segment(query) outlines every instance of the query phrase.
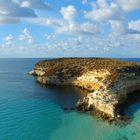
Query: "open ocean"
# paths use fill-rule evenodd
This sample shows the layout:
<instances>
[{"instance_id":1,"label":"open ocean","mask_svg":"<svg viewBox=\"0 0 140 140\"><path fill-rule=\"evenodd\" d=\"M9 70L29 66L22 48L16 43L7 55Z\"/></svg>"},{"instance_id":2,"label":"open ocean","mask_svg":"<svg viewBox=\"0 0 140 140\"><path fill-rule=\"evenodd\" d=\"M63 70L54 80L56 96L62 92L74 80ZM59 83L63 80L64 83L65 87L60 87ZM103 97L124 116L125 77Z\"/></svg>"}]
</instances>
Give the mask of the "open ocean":
<instances>
[{"instance_id":1,"label":"open ocean","mask_svg":"<svg viewBox=\"0 0 140 140\"><path fill-rule=\"evenodd\" d=\"M92 116L86 114L73 111L68 112L63 110L63 107L67 106L72 107L78 98L82 97L85 93L79 89L67 86L68 87L61 87L51 86L43 87L37 83L34 77L27 75L27 72L33 68L35 63L42 59L0 59L0 140L140 140L140 102L135 103L128 108L128 114L133 118L132 122L122 127L98 120L96 117ZM132 61L140 62L140 59L126 59Z\"/></svg>"}]
</instances>

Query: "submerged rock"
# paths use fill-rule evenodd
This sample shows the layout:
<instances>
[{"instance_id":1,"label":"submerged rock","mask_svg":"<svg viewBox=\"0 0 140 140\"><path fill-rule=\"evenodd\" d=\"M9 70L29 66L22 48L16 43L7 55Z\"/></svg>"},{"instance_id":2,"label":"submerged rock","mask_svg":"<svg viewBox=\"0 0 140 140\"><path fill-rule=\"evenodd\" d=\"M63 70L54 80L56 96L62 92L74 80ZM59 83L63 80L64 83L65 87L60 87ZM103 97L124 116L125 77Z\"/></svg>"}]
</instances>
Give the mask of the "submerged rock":
<instances>
[{"instance_id":1,"label":"submerged rock","mask_svg":"<svg viewBox=\"0 0 140 140\"><path fill-rule=\"evenodd\" d=\"M68 110L68 108L64 107L64 110Z\"/></svg>"},{"instance_id":2,"label":"submerged rock","mask_svg":"<svg viewBox=\"0 0 140 140\"><path fill-rule=\"evenodd\" d=\"M85 97L77 102L76 106L78 110L83 111L89 111L94 114L101 114L102 117L110 120L118 118L121 118L120 111L121 104L122 104L127 100L127 96L134 91L140 90L140 65L136 63L119 60L115 59L101 58L60 58L62 59L57 59L41 61L36 64L34 69L29 73L37 76L37 81L42 84L68 85L73 85L89 91L89 94Z\"/></svg>"},{"instance_id":3,"label":"submerged rock","mask_svg":"<svg viewBox=\"0 0 140 140\"><path fill-rule=\"evenodd\" d=\"M67 107L62 108L66 111L72 110L76 110L75 109L74 107L69 108Z\"/></svg>"}]
</instances>

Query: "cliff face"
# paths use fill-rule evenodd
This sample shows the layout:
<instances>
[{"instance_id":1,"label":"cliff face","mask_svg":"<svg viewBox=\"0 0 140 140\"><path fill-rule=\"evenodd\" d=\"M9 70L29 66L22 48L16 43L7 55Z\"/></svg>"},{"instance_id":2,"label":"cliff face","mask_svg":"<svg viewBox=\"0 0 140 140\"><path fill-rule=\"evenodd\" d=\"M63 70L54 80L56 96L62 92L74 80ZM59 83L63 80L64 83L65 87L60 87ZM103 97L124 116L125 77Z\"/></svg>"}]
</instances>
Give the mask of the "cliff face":
<instances>
[{"instance_id":1,"label":"cliff face","mask_svg":"<svg viewBox=\"0 0 140 140\"><path fill-rule=\"evenodd\" d=\"M136 90L140 90L140 67L138 64L131 62L124 61L112 59L94 58L62 58L60 59L48 60L37 63L35 67L35 68L29 73L37 76L37 81L42 84L46 84L67 85L74 85L78 87L80 87L89 91L89 94L81 100L80 99L77 103L77 109L84 111L89 111L94 112L92 111L100 112L100 114L104 114L101 116L106 116L110 118L114 118L118 116L119 116L119 106L124 103L127 98L127 95L131 93Z\"/></svg>"}]
</instances>

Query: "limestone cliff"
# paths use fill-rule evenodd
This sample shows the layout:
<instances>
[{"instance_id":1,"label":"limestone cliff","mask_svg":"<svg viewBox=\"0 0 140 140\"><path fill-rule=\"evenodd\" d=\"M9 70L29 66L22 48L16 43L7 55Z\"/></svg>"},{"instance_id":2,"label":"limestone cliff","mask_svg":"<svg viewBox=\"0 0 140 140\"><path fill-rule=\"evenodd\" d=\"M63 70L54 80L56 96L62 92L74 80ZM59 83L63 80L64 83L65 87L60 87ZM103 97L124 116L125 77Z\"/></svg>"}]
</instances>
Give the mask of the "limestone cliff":
<instances>
[{"instance_id":1,"label":"limestone cliff","mask_svg":"<svg viewBox=\"0 0 140 140\"><path fill-rule=\"evenodd\" d=\"M89 111L93 112L94 111L99 112L104 115L110 118L114 118L119 115L119 106L124 103L127 98L127 95L132 92L136 90L140 90L140 65L136 63L132 62L129 62L115 59L101 58L61 58L59 59L47 60L39 62L35 65L35 68L29 73L37 76L37 81L42 84L46 84L67 85L72 85L85 89L89 91L89 94L81 100L80 99L77 103L77 109L81 110L82 111Z\"/></svg>"}]
</instances>

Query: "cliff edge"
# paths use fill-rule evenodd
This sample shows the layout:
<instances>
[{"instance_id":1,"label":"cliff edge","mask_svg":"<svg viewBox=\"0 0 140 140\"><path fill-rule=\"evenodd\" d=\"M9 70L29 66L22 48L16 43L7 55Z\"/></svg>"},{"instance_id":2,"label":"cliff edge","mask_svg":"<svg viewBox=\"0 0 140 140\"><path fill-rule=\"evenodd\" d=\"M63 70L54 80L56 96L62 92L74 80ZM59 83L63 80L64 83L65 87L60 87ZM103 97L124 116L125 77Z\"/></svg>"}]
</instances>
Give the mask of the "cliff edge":
<instances>
[{"instance_id":1,"label":"cliff edge","mask_svg":"<svg viewBox=\"0 0 140 140\"><path fill-rule=\"evenodd\" d=\"M127 101L127 96L137 90L140 90L140 65L136 63L114 59L104 58L61 58L57 59L53 59L49 60L41 61L36 64L34 69L30 72L28 73L37 76L37 81L42 84L68 85L72 85L88 90L89 92L86 97L78 101L76 106L78 110L85 111L95 112L99 112L103 116L113 119L117 117L120 117L120 106L125 103L126 99Z\"/></svg>"}]
</instances>

